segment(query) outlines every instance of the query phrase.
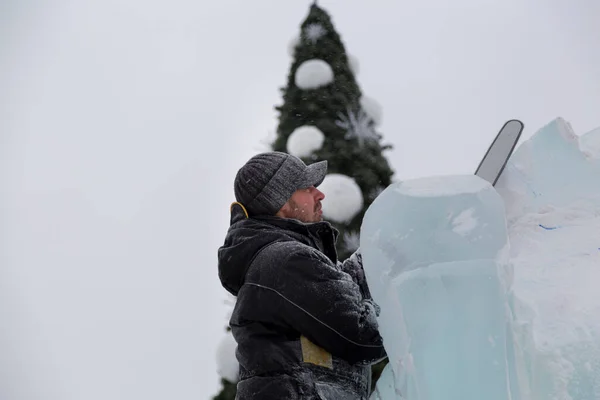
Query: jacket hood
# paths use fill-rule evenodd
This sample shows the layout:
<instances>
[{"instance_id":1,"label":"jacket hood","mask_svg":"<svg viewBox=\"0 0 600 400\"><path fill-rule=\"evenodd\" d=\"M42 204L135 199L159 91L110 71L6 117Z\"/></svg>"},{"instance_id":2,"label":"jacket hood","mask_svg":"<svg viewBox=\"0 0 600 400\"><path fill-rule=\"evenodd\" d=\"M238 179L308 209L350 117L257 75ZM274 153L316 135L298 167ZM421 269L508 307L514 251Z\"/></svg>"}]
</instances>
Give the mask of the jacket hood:
<instances>
[{"instance_id":1,"label":"jacket hood","mask_svg":"<svg viewBox=\"0 0 600 400\"><path fill-rule=\"evenodd\" d=\"M218 250L218 269L220 281L225 289L236 297L244 281L245 275L250 265L258 253L267 246L273 243L281 241L298 241L320 249L327 248L329 253L333 252L332 257L336 258L334 243L339 232L326 221L306 224L296 220L268 216L264 216L248 218L243 208L235 203L232 207L230 225L223 244ZM331 241L329 245L322 242Z\"/></svg>"}]
</instances>

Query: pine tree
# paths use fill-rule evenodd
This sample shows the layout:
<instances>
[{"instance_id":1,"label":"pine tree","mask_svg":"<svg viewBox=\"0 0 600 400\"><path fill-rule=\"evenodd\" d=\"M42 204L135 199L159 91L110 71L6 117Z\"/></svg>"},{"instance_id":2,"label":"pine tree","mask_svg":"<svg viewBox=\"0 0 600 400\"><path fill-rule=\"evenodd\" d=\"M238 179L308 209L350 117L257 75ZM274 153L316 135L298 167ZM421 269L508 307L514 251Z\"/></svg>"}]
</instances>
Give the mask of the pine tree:
<instances>
[{"instance_id":1,"label":"pine tree","mask_svg":"<svg viewBox=\"0 0 600 400\"><path fill-rule=\"evenodd\" d=\"M307 17L301 25L301 33L294 49L293 60L288 77L287 87L282 89L284 103L276 108L279 113L279 124L276 138L272 146L274 150L287 152L298 156L308 163L327 159L329 173L323 185L323 190L328 189L324 203L324 215L340 232L338 247L340 259L346 258L358 248L360 226L365 211L379 193L391 183L393 173L383 153L392 146L381 144L381 136L376 130L379 114L371 99L362 95L346 50L327 12L314 3Z\"/></svg>"},{"instance_id":2,"label":"pine tree","mask_svg":"<svg viewBox=\"0 0 600 400\"><path fill-rule=\"evenodd\" d=\"M381 191L391 183L393 172L382 152L392 147L381 143L382 136L376 130L380 114L377 104L362 94L355 77L357 63L348 54L326 11L314 2L310 8L308 15L300 26L300 33L291 50L293 59L286 86L282 88L283 104L275 108L280 113L276 139L271 144L271 149L296 155L308 163L324 160L328 160L328 174L320 189L327 193L323 209L325 218L339 230L338 253L340 259L345 259L358 248L360 227L365 211ZM212 400L235 400L235 384L223 379L223 390ZM373 388L385 365L385 361L373 367Z\"/></svg>"}]
</instances>

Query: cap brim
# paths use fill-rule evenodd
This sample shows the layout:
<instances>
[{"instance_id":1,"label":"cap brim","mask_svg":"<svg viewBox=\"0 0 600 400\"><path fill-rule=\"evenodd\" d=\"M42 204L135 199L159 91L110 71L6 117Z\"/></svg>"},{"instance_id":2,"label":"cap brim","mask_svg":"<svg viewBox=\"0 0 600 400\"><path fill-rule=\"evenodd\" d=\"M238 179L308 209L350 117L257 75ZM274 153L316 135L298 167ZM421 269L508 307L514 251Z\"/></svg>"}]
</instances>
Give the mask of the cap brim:
<instances>
[{"instance_id":1,"label":"cap brim","mask_svg":"<svg viewBox=\"0 0 600 400\"><path fill-rule=\"evenodd\" d=\"M325 160L308 165L303 175L298 184L298 189L302 189L307 188L312 186L317 187L322 183L327 173L327 161Z\"/></svg>"}]
</instances>

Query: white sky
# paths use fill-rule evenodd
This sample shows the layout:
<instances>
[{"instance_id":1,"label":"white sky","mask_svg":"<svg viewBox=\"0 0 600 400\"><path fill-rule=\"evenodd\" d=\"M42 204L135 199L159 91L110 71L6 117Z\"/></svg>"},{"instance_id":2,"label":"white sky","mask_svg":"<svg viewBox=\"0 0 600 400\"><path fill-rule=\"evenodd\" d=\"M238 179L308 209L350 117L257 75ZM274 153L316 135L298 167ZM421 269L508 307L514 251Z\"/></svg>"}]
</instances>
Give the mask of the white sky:
<instances>
[{"instance_id":1,"label":"white sky","mask_svg":"<svg viewBox=\"0 0 600 400\"><path fill-rule=\"evenodd\" d=\"M225 296L217 277L216 253L228 226L228 207L233 198L232 179L242 163L260 149L260 141L276 129L274 105L281 103L279 88L285 84L290 64L286 46L307 13L310 1L255 0L251 1L146 0L27 1L0 4L0 170L2 174L0 257L0 397L8 399L80 400L113 399L208 399L219 388L214 352L226 326ZM350 53L360 60L360 87L384 106L383 135L396 149L387 154L398 179L449 173L472 173L499 127L509 118L521 118L526 124L525 138L555 117L563 116L580 135L600 125L600 56L597 24L600 6L596 0L473 0L405 2L394 1L322 0Z\"/></svg>"}]
</instances>

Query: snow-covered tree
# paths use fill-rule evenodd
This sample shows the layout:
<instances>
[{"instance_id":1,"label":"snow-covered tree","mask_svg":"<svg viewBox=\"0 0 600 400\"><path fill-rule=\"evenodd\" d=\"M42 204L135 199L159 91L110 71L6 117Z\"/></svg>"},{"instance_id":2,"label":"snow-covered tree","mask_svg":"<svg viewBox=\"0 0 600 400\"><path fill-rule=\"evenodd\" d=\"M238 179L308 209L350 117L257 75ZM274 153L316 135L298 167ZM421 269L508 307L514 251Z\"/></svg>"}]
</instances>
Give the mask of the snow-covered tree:
<instances>
[{"instance_id":1,"label":"snow-covered tree","mask_svg":"<svg viewBox=\"0 0 600 400\"><path fill-rule=\"evenodd\" d=\"M362 94L356 80L359 67L357 58L348 54L327 12L317 5L313 4L306 19L301 23L299 35L291 40L288 50L292 60L286 87L282 89L283 95L283 104L275 108L279 111L279 123L276 137L272 145L273 150L286 152L298 156L308 163L326 159L329 165L329 173L321 187L326 196L323 202L324 217L340 231L337 248L341 259L346 258L358 247L360 226L365 211L382 189L390 184L393 172L382 152L390 147L381 144L381 136L376 130L382 119L381 106L373 99Z\"/></svg>"},{"instance_id":2,"label":"snow-covered tree","mask_svg":"<svg viewBox=\"0 0 600 400\"><path fill-rule=\"evenodd\" d=\"M301 24L299 35L291 39L287 50L292 59L287 85L283 90L283 104L275 108L279 111L279 125L271 149L296 155L308 163L328 159L328 174L320 188L326 195L323 205L324 216L339 230L338 249L340 259L344 259L359 247L359 232L364 212L380 192L391 183L393 172L382 152L392 147L381 144L381 136L376 129L382 118L381 108L376 101L362 94L355 77L359 70L358 59L347 52L327 13L314 2L310 8L309 14ZM224 389L212 400L235 400L235 369L238 365L231 359L234 343L226 336L219 349L218 361ZM385 363L381 363L374 367L374 385Z\"/></svg>"}]
</instances>

